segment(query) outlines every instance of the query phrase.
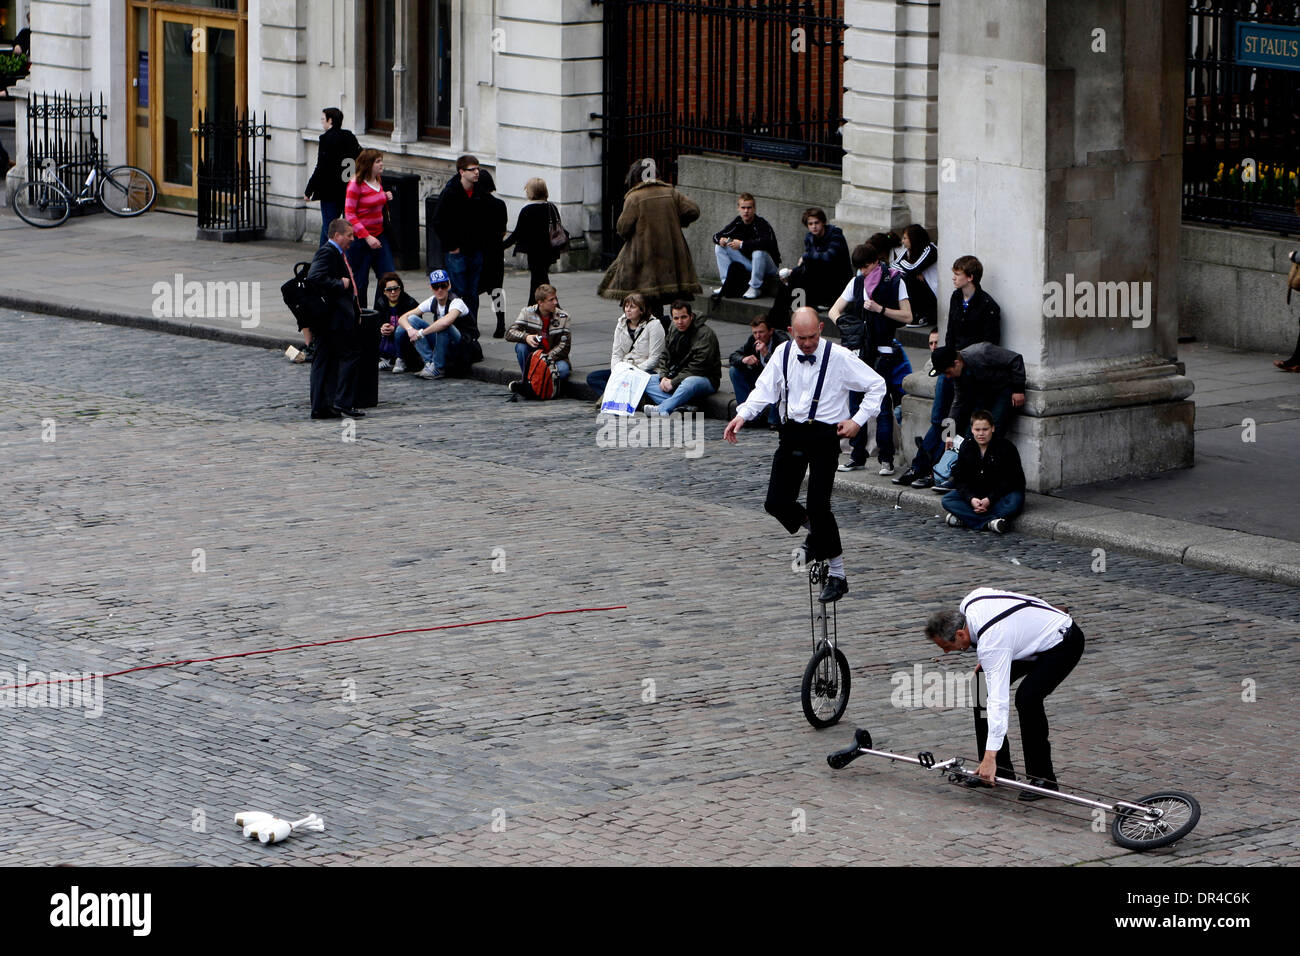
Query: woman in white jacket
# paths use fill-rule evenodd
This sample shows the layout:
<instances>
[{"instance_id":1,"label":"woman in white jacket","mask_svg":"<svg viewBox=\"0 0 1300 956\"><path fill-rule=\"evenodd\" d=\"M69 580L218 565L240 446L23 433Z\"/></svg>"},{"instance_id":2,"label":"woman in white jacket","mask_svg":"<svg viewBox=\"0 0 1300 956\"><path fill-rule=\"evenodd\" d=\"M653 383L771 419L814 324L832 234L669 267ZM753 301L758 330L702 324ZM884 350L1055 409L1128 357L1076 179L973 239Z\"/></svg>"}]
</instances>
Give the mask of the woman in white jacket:
<instances>
[{"instance_id":1,"label":"woman in white jacket","mask_svg":"<svg viewBox=\"0 0 1300 956\"><path fill-rule=\"evenodd\" d=\"M587 377L588 386L603 394L613 370L621 363L628 363L653 375L665 346L665 333L662 323L649 314L645 298L640 293L631 293L622 300L623 313L618 320L614 334L610 368L593 371Z\"/></svg>"}]
</instances>

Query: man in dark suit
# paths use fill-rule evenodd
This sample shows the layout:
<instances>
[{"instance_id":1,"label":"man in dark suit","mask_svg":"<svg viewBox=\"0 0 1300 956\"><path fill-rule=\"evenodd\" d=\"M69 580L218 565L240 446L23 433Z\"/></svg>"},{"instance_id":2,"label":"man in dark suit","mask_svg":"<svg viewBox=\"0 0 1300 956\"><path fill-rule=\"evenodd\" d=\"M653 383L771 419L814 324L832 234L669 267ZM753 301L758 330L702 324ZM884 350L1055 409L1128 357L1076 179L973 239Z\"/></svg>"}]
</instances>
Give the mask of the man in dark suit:
<instances>
[{"instance_id":1,"label":"man in dark suit","mask_svg":"<svg viewBox=\"0 0 1300 956\"><path fill-rule=\"evenodd\" d=\"M311 373L311 418L364 417L365 413L355 408L355 388L362 352L360 346L360 309L356 297L355 280L345 254L354 237L352 226L342 217L329 223L327 240L317 249L306 280L324 302L312 327L313 339L317 346Z\"/></svg>"}]
</instances>

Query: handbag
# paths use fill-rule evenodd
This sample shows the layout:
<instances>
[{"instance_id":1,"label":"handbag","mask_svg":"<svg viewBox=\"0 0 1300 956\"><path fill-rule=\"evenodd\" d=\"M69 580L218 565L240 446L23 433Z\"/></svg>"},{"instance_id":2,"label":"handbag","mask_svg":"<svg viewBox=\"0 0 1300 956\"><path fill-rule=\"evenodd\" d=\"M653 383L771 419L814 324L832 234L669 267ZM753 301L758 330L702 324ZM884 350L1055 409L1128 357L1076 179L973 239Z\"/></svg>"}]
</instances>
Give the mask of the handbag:
<instances>
[{"instance_id":1,"label":"handbag","mask_svg":"<svg viewBox=\"0 0 1300 956\"><path fill-rule=\"evenodd\" d=\"M555 252L560 252L568 247L570 238L562 223L558 208L552 203L548 203L549 217L548 236L551 249Z\"/></svg>"}]
</instances>

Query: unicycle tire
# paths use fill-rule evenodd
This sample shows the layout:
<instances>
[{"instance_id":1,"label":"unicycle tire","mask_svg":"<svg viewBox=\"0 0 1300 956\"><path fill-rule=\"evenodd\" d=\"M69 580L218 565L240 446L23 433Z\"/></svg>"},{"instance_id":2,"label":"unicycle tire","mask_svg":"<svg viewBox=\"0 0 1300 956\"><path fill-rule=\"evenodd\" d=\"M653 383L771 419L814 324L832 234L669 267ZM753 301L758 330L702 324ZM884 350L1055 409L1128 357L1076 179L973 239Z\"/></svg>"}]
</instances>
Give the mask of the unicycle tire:
<instances>
[{"instance_id":1,"label":"unicycle tire","mask_svg":"<svg viewBox=\"0 0 1300 956\"><path fill-rule=\"evenodd\" d=\"M843 653L837 648L832 649L828 644L822 644L807 664L802 678L801 697L803 710L806 718L813 727L820 729L832 726L840 720L846 709L851 687L851 676L847 661Z\"/></svg>"},{"instance_id":2,"label":"unicycle tire","mask_svg":"<svg viewBox=\"0 0 1300 956\"><path fill-rule=\"evenodd\" d=\"M1162 791L1132 802L1143 805L1150 805L1164 811L1164 817L1158 822L1147 822L1134 812L1117 812L1111 822L1111 834L1115 843L1123 848L1139 852L1171 845L1186 836L1199 823L1200 807L1196 799L1187 793L1176 791Z\"/></svg>"}]
</instances>

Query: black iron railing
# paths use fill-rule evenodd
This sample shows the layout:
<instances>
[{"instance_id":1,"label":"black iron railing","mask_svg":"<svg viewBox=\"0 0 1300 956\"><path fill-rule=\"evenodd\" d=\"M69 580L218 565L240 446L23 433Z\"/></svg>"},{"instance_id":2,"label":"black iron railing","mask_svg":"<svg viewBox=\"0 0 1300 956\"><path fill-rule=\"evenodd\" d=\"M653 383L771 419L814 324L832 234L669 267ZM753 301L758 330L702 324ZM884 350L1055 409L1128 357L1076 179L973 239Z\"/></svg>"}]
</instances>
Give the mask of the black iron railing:
<instances>
[{"instance_id":1,"label":"black iron railing","mask_svg":"<svg viewBox=\"0 0 1300 956\"><path fill-rule=\"evenodd\" d=\"M266 144L270 137L264 114L261 122L246 112L232 116L215 118L201 111L198 126L198 229L200 237L233 241L262 238L267 224L267 194L268 178L265 168Z\"/></svg>"},{"instance_id":2,"label":"black iron railing","mask_svg":"<svg viewBox=\"0 0 1300 956\"><path fill-rule=\"evenodd\" d=\"M1300 232L1300 218L1294 208L1300 197L1300 71L1237 64L1235 57L1236 27L1241 22L1300 27L1300 3L1288 0L1188 0L1185 128L1183 162L1183 217L1187 220L1243 225L1286 232Z\"/></svg>"},{"instance_id":3,"label":"black iron railing","mask_svg":"<svg viewBox=\"0 0 1300 956\"><path fill-rule=\"evenodd\" d=\"M838 169L842 165L843 0L604 0L605 92L600 135L604 144L604 253L612 258L617 240L613 227L624 193L624 178L633 161L652 158L658 177L675 183L677 158L683 154L709 154L780 161L798 165Z\"/></svg>"},{"instance_id":4,"label":"black iron railing","mask_svg":"<svg viewBox=\"0 0 1300 956\"><path fill-rule=\"evenodd\" d=\"M28 181L57 176L74 196L79 193L92 167L107 160L102 151L105 123L108 112L101 93L97 100L91 95L40 92L32 94L28 100L26 176Z\"/></svg>"}]
</instances>

